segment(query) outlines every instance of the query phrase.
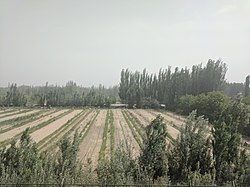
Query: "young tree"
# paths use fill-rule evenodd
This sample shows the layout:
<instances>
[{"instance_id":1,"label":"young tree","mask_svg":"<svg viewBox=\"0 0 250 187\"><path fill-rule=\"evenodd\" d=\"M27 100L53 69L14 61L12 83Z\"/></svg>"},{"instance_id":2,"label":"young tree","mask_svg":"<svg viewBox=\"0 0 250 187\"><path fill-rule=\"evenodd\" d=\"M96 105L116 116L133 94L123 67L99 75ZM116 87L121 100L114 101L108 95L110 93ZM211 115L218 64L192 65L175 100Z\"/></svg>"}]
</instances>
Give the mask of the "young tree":
<instances>
[{"instance_id":1,"label":"young tree","mask_svg":"<svg viewBox=\"0 0 250 187\"><path fill-rule=\"evenodd\" d=\"M166 125L163 121L163 117L159 115L152 121L150 125L146 127L146 137L144 141L144 145L141 154L139 158L139 164L141 168L141 170L144 175L144 177L148 177L148 181L149 180L154 183L154 181L162 177L167 178L168 167L167 165L166 144L167 131L166 130Z\"/></svg>"},{"instance_id":2,"label":"young tree","mask_svg":"<svg viewBox=\"0 0 250 187\"><path fill-rule=\"evenodd\" d=\"M215 124L212 132L213 136L213 153L215 161L216 179L219 184L223 184L229 182L243 182L244 175L244 171L246 168L246 156L245 151L242 147L242 143L241 136L239 132L239 128L246 126L249 122L249 117L250 112L248 108L241 102L241 98L237 98L236 100L233 100L223 113Z\"/></svg>"},{"instance_id":3,"label":"young tree","mask_svg":"<svg viewBox=\"0 0 250 187\"><path fill-rule=\"evenodd\" d=\"M248 79L250 79L250 75L249 74L246 78L245 85L245 97L248 97L249 95L249 84L250 80Z\"/></svg>"},{"instance_id":4,"label":"young tree","mask_svg":"<svg viewBox=\"0 0 250 187\"><path fill-rule=\"evenodd\" d=\"M207 184L213 184L212 163L213 161L211 153L211 142L209 136L208 122L201 117L196 117L196 113L194 110L189 116L184 128L172 149L171 148L170 152L168 156L170 177L171 181L175 183L179 182L184 183L190 183L190 177L195 173L201 177L195 183L196 185ZM211 180L202 180L208 178Z\"/></svg>"}]
</instances>

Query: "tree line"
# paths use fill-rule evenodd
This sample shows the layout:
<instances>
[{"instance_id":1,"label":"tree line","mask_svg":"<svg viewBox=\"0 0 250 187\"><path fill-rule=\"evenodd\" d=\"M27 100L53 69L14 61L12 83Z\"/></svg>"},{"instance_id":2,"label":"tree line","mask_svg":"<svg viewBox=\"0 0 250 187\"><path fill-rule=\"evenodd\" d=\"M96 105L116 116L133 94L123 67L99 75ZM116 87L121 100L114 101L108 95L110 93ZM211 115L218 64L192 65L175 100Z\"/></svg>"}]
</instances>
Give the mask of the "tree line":
<instances>
[{"instance_id":1,"label":"tree line","mask_svg":"<svg viewBox=\"0 0 250 187\"><path fill-rule=\"evenodd\" d=\"M223 86L225 83L225 75L227 70L227 66L220 59L216 61L212 60L208 60L207 64L203 68L202 64L194 65L191 70L184 68L180 69L177 66L173 72L170 66L168 69L160 69L158 74L148 74L145 68L142 73L138 72L132 72L127 69L126 70L122 69L119 89L119 95L122 102L127 104L132 108L135 104L137 108L144 107L153 107L160 103L165 105L167 109L176 110L180 97L187 94L196 95L213 91L223 90Z\"/></svg>"},{"instance_id":2,"label":"tree line","mask_svg":"<svg viewBox=\"0 0 250 187\"><path fill-rule=\"evenodd\" d=\"M0 99L0 105L5 106L53 106L51 107L58 106L73 106L77 107L84 106L107 107L111 105L109 104L115 103L118 96L118 88L117 86L106 88L104 86L100 85L97 87L86 88L78 85L72 81L68 81L65 86L60 86L50 85L47 83L43 86L23 86L17 87L17 84L12 84L7 88L2 88Z\"/></svg>"}]
</instances>

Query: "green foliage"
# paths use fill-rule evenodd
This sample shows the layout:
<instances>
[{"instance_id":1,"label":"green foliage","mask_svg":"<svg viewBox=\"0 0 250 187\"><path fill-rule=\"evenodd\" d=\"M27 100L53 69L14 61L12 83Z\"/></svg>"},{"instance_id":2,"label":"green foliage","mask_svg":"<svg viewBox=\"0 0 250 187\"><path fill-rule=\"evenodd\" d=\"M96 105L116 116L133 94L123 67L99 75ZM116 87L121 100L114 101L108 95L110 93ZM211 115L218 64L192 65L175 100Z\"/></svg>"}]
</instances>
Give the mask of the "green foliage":
<instances>
[{"instance_id":1,"label":"green foliage","mask_svg":"<svg viewBox=\"0 0 250 187\"><path fill-rule=\"evenodd\" d=\"M189 116L186 123L185 127L176 141L174 145L170 150L168 155L169 161L169 169L171 182L172 181L188 183L190 180L190 176L195 174L201 176L199 180L205 175L209 175L211 179L210 175L212 171L211 165L212 163L211 147L210 138L205 138L209 135L206 134L209 133L208 126L208 122L201 117L196 117L196 113L192 112Z\"/></svg>"},{"instance_id":2,"label":"green foliage","mask_svg":"<svg viewBox=\"0 0 250 187\"><path fill-rule=\"evenodd\" d=\"M221 92L217 92L213 91L215 92L210 92L205 95L206 94L202 94L195 96L190 95L182 96L180 99L179 108L181 113L187 115L194 110L197 110L197 113L199 116L202 115L209 120L210 123L212 123L218 119L223 111L226 109L229 104L229 98Z\"/></svg>"},{"instance_id":3,"label":"green foliage","mask_svg":"<svg viewBox=\"0 0 250 187\"><path fill-rule=\"evenodd\" d=\"M223 90L226 95L230 97L234 97L238 95L240 93L244 93L244 84L242 83L225 83L224 88Z\"/></svg>"},{"instance_id":4,"label":"green foliage","mask_svg":"<svg viewBox=\"0 0 250 187\"><path fill-rule=\"evenodd\" d=\"M186 115L190 114L194 109L195 111L195 107L197 104L196 105L197 96L189 95L184 95L186 96L182 96L180 99L179 104L179 110L180 110L179 112L185 115Z\"/></svg>"},{"instance_id":5,"label":"green foliage","mask_svg":"<svg viewBox=\"0 0 250 187\"><path fill-rule=\"evenodd\" d=\"M75 133L74 137L72 142L67 138L66 137L61 141L59 155L55 164L55 172L58 180L61 181L64 179L66 179L65 183L75 183L77 180L81 175L81 166L77 160L77 153L79 149L80 140L79 137L78 133Z\"/></svg>"},{"instance_id":6,"label":"green foliage","mask_svg":"<svg viewBox=\"0 0 250 187\"><path fill-rule=\"evenodd\" d=\"M54 106L74 106L78 107L83 106L90 106L109 107L111 103L115 103L118 96L118 88L117 86L106 88L104 86L100 85L97 87L86 88L78 85L72 81L68 81L65 86L56 86L47 84L43 86L19 86L18 88L16 84L12 84L8 89L4 88L0 88L0 105L7 106L25 106L26 104L29 106L41 106L45 107Z\"/></svg>"},{"instance_id":7,"label":"green foliage","mask_svg":"<svg viewBox=\"0 0 250 187\"><path fill-rule=\"evenodd\" d=\"M142 173L149 178L148 179L154 183L154 181L162 177L167 177L167 165L166 144L166 140L167 134L166 129L166 125L163 121L163 117L159 116L157 116L146 129L146 137L143 143L143 146L141 154L139 158L139 162L141 170L141 174Z\"/></svg>"},{"instance_id":8,"label":"green foliage","mask_svg":"<svg viewBox=\"0 0 250 187\"><path fill-rule=\"evenodd\" d=\"M136 168L135 160L134 160L132 156L133 150L131 150L131 146L130 146L128 141L127 141L117 147L114 154L113 159L109 160L102 160L102 161L98 163L97 169L98 179L99 183L104 184L133 184L134 182L134 175Z\"/></svg>"},{"instance_id":9,"label":"green foliage","mask_svg":"<svg viewBox=\"0 0 250 187\"><path fill-rule=\"evenodd\" d=\"M83 176L82 168L76 157L79 145L79 137L77 133L75 135L72 141L66 138L61 142L59 153L55 155L48 154L47 152L39 153L36 145L31 139L29 133L29 129L26 129L22 135L17 146L15 141L13 141L8 149L4 150L1 150L0 155L1 162L0 173L0 183L10 183L14 184L25 183L35 184L40 183L59 183L63 180L68 183L72 183L79 182Z\"/></svg>"},{"instance_id":10,"label":"green foliage","mask_svg":"<svg viewBox=\"0 0 250 187\"><path fill-rule=\"evenodd\" d=\"M130 72L127 68L126 70L122 69L121 75L119 91L119 95L123 103L128 104L129 108L132 108L135 104L137 108L159 108L160 104L165 104L167 109L173 110L177 109L180 97L188 94L191 95L197 95L203 93L207 93L213 91L217 91L222 90L223 86L225 82L225 74L227 69L225 64L220 60L215 61L209 60L204 68L202 65L193 66L192 70L175 68L174 72L172 72L170 67L165 70L160 69L158 75L154 74L148 74L145 68L142 73L137 72Z\"/></svg>"},{"instance_id":11,"label":"green foliage","mask_svg":"<svg viewBox=\"0 0 250 187\"><path fill-rule=\"evenodd\" d=\"M248 97L249 96L249 92L250 88L249 89L250 80L250 76L249 74L246 78L245 85L245 97Z\"/></svg>"},{"instance_id":12,"label":"green foliage","mask_svg":"<svg viewBox=\"0 0 250 187\"><path fill-rule=\"evenodd\" d=\"M5 98L1 101L2 103L2 105L10 107L8 106L25 106L27 102L27 100L24 95L24 94L21 93L18 89L16 84L11 84L10 88L9 86L9 91L7 91Z\"/></svg>"},{"instance_id":13,"label":"green foliage","mask_svg":"<svg viewBox=\"0 0 250 187\"><path fill-rule=\"evenodd\" d=\"M244 97L242 101L243 103L249 106L250 106L250 96L248 97Z\"/></svg>"},{"instance_id":14,"label":"green foliage","mask_svg":"<svg viewBox=\"0 0 250 187\"><path fill-rule=\"evenodd\" d=\"M226 183L230 181L239 182L243 182L245 170L246 170L246 157L245 150L241 148L242 143L241 136L239 132L239 129L246 126L249 122L250 112L242 102L240 98L236 98L238 99L232 101L226 109L221 115L217 122L215 124L212 132L213 136L213 151L215 162L216 177L216 181L220 184Z\"/></svg>"}]
</instances>

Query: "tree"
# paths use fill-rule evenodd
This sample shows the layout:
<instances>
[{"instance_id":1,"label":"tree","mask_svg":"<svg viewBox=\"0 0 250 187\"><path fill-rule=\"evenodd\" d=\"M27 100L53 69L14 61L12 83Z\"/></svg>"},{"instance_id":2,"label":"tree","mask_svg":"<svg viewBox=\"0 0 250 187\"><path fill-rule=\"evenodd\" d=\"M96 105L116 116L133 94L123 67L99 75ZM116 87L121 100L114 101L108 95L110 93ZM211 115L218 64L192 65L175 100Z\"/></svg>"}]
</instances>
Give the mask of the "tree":
<instances>
[{"instance_id":1,"label":"tree","mask_svg":"<svg viewBox=\"0 0 250 187\"><path fill-rule=\"evenodd\" d=\"M248 97L249 95L249 82L250 76L249 74L246 78L245 85L245 97Z\"/></svg>"},{"instance_id":2,"label":"tree","mask_svg":"<svg viewBox=\"0 0 250 187\"><path fill-rule=\"evenodd\" d=\"M248 109L241 101L241 98L237 98L230 103L227 108L223 111L221 115L214 125L213 132L212 130L213 138L213 153L215 161L216 180L219 184L223 184L229 182L243 182L243 179L246 167L246 156L245 151L242 147L242 143L241 136L239 132L239 129L246 126L249 122L250 113Z\"/></svg>"},{"instance_id":3,"label":"tree","mask_svg":"<svg viewBox=\"0 0 250 187\"><path fill-rule=\"evenodd\" d=\"M133 158L133 151L130 145L131 142L127 141L119 145L115 151L115 153L112 158L113 159L103 159L98 162L98 165L96 170L97 172L98 177L98 181L102 184L133 184L135 178L134 177L135 171L137 166L134 159Z\"/></svg>"},{"instance_id":4,"label":"tree","mask_svg":"<svg viewBox=\"0 0 250 187\"><path fill-rule=\"evenodd\" d=\"M181 114L188 115L194 110L195 110L195 108L196 96L190 95L187 95L183 96L180 98L179 105L178 107L180 111L179 111Z\"/></svg>"},{"instance_id":5,"label":"tree","mask_svg":"<svg viewBox=\"0 0 250 187\"><path fill-rule=\"evenodd\" d=\"M194 110L189 116L184 128L181 132L173 147L170 151L168 155L170 180L176 183L179 182L186 183L190 182L190 177L195 173L200 176L199 181L194 182L196 185L207 184L213 184L213 176L212 167L213 159L211 153L211 143L210 138L208 135L209 131L208 126L208 122L202 117L196 117L196 113ZM204 180L208 178L211 180Z\"/></svg>"},{"instance_id":6,"label":"tree","mask_svg":"<svg viewBox=\"0 0 250 187\"><path fill-rule=\"evenodd\" d=\"M143 174L148 177L148 179L154 183L154 181L162 177L167 177L167 173L168 169L167 165L166 144L167 131L166 130L166 125L163 121L163 117L159 115L151 122L149 126L146 127L146 137L143 143L144 143L141 154L139 158L139 163Z\"/></svg>"},{"instance_id":7,"label":"tree","mask_svg":"<svg viewBox=\"0 0 250 187\"><path fill-rule=\"evenodd\" d=\"M200 94L196 96L189 95L183 96L180 98L179 105L180 112L186 115L190 113L191 111L196 110L197 110L198 117L199 116L203 115L204 117L208 119L210 123L212 123L220 117L221 113L225 110L229 103L229 97L228 97L221 92L215 91L211 92L208 92L207 95L203 94Z\"/></svg>"}]
</instances>

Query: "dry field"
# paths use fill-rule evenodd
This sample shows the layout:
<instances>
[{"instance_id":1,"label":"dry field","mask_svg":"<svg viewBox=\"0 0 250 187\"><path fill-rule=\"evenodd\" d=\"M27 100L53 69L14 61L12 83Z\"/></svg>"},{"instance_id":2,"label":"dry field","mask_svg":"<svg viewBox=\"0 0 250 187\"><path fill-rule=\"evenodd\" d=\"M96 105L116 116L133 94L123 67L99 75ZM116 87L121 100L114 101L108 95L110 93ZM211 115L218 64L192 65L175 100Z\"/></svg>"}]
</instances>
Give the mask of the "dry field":
<instances>
[{"instance_id":1,"label":"dry field","mask_svg":"<svg viewBox=\"0 0 250 187\"><path fill-rule=\"evenodd\" d=\"M164 117L165 122L167 126L168 134L167 142L170 143L177 138L181 128L183 128L185 118L181 117L169 112L163 111L136 109L58 109L0 109L0 147L8 146L13 139L18 141L23 131L27 128L29 128L32 139L36 142L40 151L57 151L59 142L64 136L73 137L75 131L77 130L80 135L80 149L78 155L78 157L84 165L91 161L94 166L96 166L99 159L106 158L110 158L114 153L116 148L122 144L128 143L133 152L133 156L138 156L145 136L145 127L159 114Z\"/></svg>"}]
</instances>

